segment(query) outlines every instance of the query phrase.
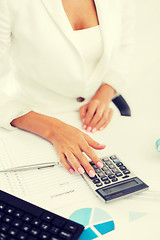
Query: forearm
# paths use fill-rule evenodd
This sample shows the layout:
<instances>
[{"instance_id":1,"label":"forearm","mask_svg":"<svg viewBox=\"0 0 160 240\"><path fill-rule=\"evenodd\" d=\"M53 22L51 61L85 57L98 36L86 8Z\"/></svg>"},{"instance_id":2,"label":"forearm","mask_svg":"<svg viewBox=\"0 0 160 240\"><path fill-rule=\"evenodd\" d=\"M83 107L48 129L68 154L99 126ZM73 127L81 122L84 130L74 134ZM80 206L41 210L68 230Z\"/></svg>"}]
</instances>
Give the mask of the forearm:
<instances>
[{"instance_id":1,"label":"forearm","mask_svg":"<svg viewBox=\"0 0 160 240\"><path fill-rule=\"evenodd\" d=\"M61 121L55 118L54 118L31 111L31 112L28 113L18 118L14 119L11 123L12 126L34 133L44 138L49 141L51 141L54 136L54 135L56 132L57 127L62 123Z\"/></svg>"}]
</instances>

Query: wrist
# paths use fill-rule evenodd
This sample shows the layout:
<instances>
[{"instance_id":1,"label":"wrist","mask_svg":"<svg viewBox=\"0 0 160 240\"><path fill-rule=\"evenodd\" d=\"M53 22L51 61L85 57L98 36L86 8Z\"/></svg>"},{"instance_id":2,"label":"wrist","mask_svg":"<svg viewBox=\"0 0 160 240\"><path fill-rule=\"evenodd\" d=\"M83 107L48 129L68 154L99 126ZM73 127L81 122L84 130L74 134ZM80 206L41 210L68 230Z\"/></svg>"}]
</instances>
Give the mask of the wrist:
<instances>
[{"instance_id":1,"label":"wrist","mask_svg":"<svg viewBox=\"0 0 160 240\"><path fill-rule=\"evenodd\" d=\"M116 92L114 88L113 88L109 85L105 83L103 83L97 91L95 95L94 94L93 99L100 99L106 103L108 103L109 104L116 94Z\"/></svg>"}]
</instances>

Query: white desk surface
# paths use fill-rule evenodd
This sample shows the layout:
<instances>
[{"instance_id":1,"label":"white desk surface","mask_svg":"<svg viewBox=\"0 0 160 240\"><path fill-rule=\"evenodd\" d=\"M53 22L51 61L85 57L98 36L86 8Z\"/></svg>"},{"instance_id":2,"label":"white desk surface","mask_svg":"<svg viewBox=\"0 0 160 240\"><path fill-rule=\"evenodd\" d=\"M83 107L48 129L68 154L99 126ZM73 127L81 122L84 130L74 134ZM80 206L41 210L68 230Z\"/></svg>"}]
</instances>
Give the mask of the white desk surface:
<instances>
[{"instance_id":1,"label":"white desk surface","mask_svg":"<svg viewBox=\"0 0 160 240\"><path fill-rule=\"evenodd\" d=\"M114 219L116 230L98 239L117 239L118 235L120 239L151 239L154 232L154 240L158 240L159 238L160 229L158 225L159 220L160 208L160 153L157 152L155 146L155 142L160 136L158 129L159 122L155 121L153 124L153 119L145 118L135 118L121 117L116 113L114 116L112 121L108 127L104 131L93 134L89 133L93 138L101 143L106 143L106 149L102 151L97 151L98 156L103 156L106 154L117 154L137 175L139 177L150 186L149 190L143 193L124 199L119 199L108 204L104 204L88 189L85 193L86 196L80 200L79 195L75 199L74 203L70 204L64 197L64 202L67 202L67 207L66 204L56 207L50 199L44 201L44 196L42 191L43 201L38 201L30 196L31 201L68 218L74 210L85 207L97 207L105 209ZM58 117L67 122L81 129L81 124L78 113L72 113L64 114ZM23 139L23 135L31 134L18 130L10 132L1 129L1 137L10 138L14 137L15 141L20 138ZM143 212L147 215L133 222L129 222L129 215L134 212ZM45 140L40 138L32 134L32 138L36 140L41 139L42 143L46 144Z\"/></svg>"}]
</instances>

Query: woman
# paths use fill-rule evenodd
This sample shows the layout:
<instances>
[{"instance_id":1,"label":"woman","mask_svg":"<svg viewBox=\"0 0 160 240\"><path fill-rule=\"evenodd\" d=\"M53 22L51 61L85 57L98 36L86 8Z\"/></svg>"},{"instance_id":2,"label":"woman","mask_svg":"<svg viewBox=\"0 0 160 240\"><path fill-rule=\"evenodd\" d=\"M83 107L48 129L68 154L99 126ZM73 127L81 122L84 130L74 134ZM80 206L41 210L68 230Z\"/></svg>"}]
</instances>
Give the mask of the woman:
<instances>
[{"instance_id":1,"label":"woman","mask_svg":"<svg viewBox=\"0 0 160 240\"><path fill-rule=\"evenodd\" d=\"M105 145L97 143L85 133L72 126L61 121L60 119L48 116L46 108L55 113L73 110L79 111L83 126L86 131L94 133L98 130L102 130L107 126L111 119L112 115L112 111L109 106L112 99L121 90L128 67L129 61L132 55L134 43L133 38L134 13L133 8L132 0L80 0L10 0L0 0L0 50L1 68L8 49L14 68L12 75L21 86L21 92L13 99L3 92L1 92L2 99L0 112L0 126L9 129L18 128L26 130L37 134L49 141L53 144L61 162L68 171L72 174L76 169L80 174L84 174L84 168L92 178L95 174L94 170L83 153L83 152L100 168L103 166L101 161L94 152L92 148L97 149L104 149Z\"/></svg>"}]
</instances>

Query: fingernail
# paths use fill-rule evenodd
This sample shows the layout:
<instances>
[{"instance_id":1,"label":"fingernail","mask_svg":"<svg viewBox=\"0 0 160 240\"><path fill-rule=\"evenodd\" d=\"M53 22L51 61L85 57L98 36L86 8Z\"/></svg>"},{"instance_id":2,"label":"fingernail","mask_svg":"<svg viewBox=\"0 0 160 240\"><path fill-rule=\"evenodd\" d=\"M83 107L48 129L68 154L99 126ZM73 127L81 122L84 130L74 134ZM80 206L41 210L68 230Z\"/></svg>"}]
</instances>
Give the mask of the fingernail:
<instances>
[{"instance_id":1,"label":"fingernail","mask_svg":"<svg viewBox=\"0 0 160 240\"><path fill-rule=\"evenodd\" d=\"M85 118L83 118L82 121L83 123L85 120Z\"/></svg>"},{"instance_id":2,"label":"fingernail","mask_svg":"<svg viewBox=\"0 0 160 240\"><path fill-rule=\"evenodd\" d=\"M75 171L73 170L75 169L70 168L69 171L72 175Z\"/></svg>"},{"instance_id":3,"label":"fingernail","mask_svg":"<svg viewBox=\"0 0 160 240\"><path fill-rule=\"evenodd\" d=\"M88 173L90 177L94 177L95 175L96 174L92 171L94 170L90 170Z\"/></svg>"},{"instance_id":4,"label":"fingernail","mask_svg":"<svg viewBox=\"0 0 160 240\"><path fill-rule=\"evenodd\" d=\"M85 172L83 168L81 167L79 167L78 170L79 173L82 174Z\"/></svg>"},{"instance_id":5,"label":"fingernail","mask_svg":"<svg viewBox=\"0 0 160 240\"><path fill-rule=\"evenodd\" d=\"M98 130L101 131L105 128L103 127L102 127Z\"/></svg>"},{"instance_id":6,"label":"fingernail","mask_svg":"<svg viewBox=\"0 0 160 240\"><path fill-rule=\"evenodd\" d=\"M104 144L100 144L97 146L102 147L106 147L106 145Z\"/></svg>"},{"instance_id":7,"label":"fingernail","mask_svg":"<svg viewBox=\"0 0 160 240\"><path fill-rule=\"evenodd\" d=\"M97 162L97 166L100 168L104 167L102 166L104 165L100 162Z\"/></svg>"},{"instance_id":8,"label":"fingernail","mask_svg":"<svg viewBox=\"0 0 160 240\"><path fill-rule=\"evenodd\" d=\"M83 125L83 126L84 131L87 127L86 125Z\"/></svg>"},{"instance_id":9,"label":"fingernail","mask_svg":"<svg viewBox=\"0 0 160 240\"><path fill-rule=\"evenodd\" d=\"M94 133L98 130L96 128L93 128L92 133Z\"/></svg>"},{"instance_id":10,"label":"fingernail","mask_svg":"<svg viewBox=\"0 0 160 240\"><path fill-rule=\"evenodd\" d=\"M87 130L87 132L90 132L92 128L90 127L88 127Z\"/></svg>"}]
</instances>

